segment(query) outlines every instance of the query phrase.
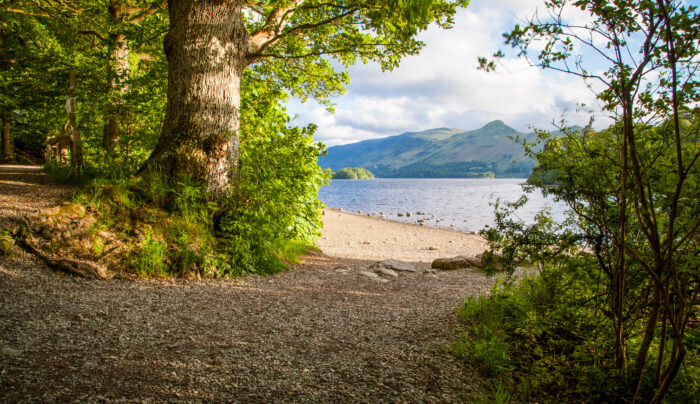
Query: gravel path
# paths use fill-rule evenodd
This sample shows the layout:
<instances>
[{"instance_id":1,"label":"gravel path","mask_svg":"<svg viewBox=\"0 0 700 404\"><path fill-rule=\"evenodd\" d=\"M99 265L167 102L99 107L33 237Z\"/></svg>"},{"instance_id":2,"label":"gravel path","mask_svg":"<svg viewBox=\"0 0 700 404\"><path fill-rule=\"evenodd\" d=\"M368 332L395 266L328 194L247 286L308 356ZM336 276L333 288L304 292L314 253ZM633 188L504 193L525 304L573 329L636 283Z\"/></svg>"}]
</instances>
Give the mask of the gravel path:
<instances>
[{"instance_id":1,"label":"gravel path","mask_svg":"<svg viewBox=\"0 0 700 404\"><path fill-rule=\"evenodd\" d=\"M469 270L440 273L437 277L416 273L405 273L387 282L363 276L358 268L373 262L316 254L290 272L267 277L251 276L237 281L167 282L118 280L92 281L52 272L31 256L17 250L14 259L0 259L0 402L73 401L162 401L311 402L463 402L485 390L485 384L473 370L444 351L454 337L453 308L463 296L488 288L492 282ZM70 195L70 188L53 186L43 175L29 169L0 167L0 225L22 212L56 204ZM421 270L427 268L427 263L416 263Z\"/></svg>"}]
</instances>

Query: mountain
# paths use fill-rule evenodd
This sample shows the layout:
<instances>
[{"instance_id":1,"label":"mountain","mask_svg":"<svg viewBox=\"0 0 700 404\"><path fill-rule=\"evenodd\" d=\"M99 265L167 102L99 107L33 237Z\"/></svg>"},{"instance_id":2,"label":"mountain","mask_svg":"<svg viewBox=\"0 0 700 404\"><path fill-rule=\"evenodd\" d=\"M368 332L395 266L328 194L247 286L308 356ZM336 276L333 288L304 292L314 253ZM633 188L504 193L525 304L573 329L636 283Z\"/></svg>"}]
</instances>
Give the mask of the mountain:
<instances>
[{"instance_id":1,"label":"mountain","mask_svg":"<svg viewBox=\"0 0 700 404\"><path fill-rule=\"evenodd\" d=\"M351 144L330 147L326 157L319 158L319 164L323 167L336 171L345 167L362 167L370 170L378 177L400 177L421 178L460 177L464 178L483 177L528 177L533 167L532 160L525 157L522 146L510 138L518 137L532 140L536 134L519 132L498 120L489 123L482 128L470 131L451 128L438 128L420 132L408 132L400 135L377 139L367 140Z\"/></svg>"}]
</instances>

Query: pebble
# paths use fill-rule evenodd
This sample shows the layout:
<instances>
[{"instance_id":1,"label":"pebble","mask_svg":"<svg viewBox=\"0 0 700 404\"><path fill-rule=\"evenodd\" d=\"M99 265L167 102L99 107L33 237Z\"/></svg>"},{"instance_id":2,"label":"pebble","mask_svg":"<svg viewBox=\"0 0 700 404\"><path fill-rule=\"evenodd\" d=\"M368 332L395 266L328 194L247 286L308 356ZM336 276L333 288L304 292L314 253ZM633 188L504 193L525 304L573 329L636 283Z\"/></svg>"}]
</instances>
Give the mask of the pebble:
<instances>
[{"instance_id":1,"label":"pebble","mask_svg":"<svg viewBox=\"0 0 700 404\"><path fill-rule=\"evenodd\" d=\"M359 274L374 279L380 278L379 277L376 273L362 270L364 271L359 271Z\"/></svg>"},{"instance_id":2,"label":"pebble","mask_svg":"<svg viewBox=\"0 0 700 404\"><path fill-rule=\"evenodd\" d=\"M377 268L376 273L377 273L381 275L398 278L398 273L390 269L381 267L383 268Z\"/></svg>"},{"instance_id":3,"label":"pebble","mask_svg":"<svg viewBox=\"0 0 700 404\"><path fill-rule=\"evenodd\" d=\"M0 351L0 353L4 356L13 357L17 357L21 355L22 353L21 351L8 347L3 347Z\"/></svg>"}]
</instances>

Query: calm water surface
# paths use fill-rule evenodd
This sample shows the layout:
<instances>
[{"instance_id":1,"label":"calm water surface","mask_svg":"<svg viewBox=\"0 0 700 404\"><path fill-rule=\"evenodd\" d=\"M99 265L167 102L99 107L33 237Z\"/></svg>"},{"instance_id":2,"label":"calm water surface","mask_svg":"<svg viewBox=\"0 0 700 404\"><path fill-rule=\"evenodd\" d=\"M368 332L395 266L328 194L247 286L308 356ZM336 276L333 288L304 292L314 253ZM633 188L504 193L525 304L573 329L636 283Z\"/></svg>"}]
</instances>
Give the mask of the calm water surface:
<instances>
[{"instance_id":1,"label":"calm water surface","mask_svg":"<svg viewBox=\"0 0 700 404\"><path fill-rule=\"evenodd\" d=\"M450 227L467 232L480 230L487 225L492 226L494 222L493 207L489 204L499 199L506 201L514 201L524 194L522 186L526 179L376 179L372 180L333 180L330 185L322 187L318 197L330 208L341 208L347 211L356 212L361 209L364 213L383 212L388 219L412 223L416 223L417 219L424 218L427 226L440 227ZM544 198L538 190L529 194L529 203L517 212L518 217L527 222L531 221L536 213L543 207L550 207L555 218L563 219L565 208L563 204L554 202L551 198ZM398 217L398 213L412 212L412 217ZM419 211L428 214L424 216L415 215Z\"/></svg>"}]
</instances>

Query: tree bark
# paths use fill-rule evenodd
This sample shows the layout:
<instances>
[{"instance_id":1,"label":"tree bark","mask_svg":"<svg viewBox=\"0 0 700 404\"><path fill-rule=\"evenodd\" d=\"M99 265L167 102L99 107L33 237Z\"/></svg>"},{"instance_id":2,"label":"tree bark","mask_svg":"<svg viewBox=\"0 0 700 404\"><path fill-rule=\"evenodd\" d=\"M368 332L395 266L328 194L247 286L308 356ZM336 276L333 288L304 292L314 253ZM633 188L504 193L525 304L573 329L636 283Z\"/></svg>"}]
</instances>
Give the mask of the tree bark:
<instances>
[{"instance_id":1,"label":"tree bark","mask_svg":"<svg viewBox=\"0 0 700 404\"><path fill-rule=\"evenodd\" d=\"M105 124L103 134L103 147L109 152L113 151L120 138L121 130L120 126L123 119L124 97L128 89L127 81L129 76L129 48L125 35L118 31L118 27L109 36L108 84L108 94L107 104L105 110ZM122 0L110 0L109 12L111 23L117 25L121 23L123 18L122 5Z\"/></svg>"},{"instance_id":2,"label":"tree bark","mask_svg":"<svg viewBox=\"0 0 700 404\"><path fill-rule=\"evenodd\" d=\"M168 102L163 130L157 146L140 172L143 176L155 171L171 178L180 178L188 174L196 181L206 185L206 190L220 197L228 193L235 181L239 155L239 116L241 76L245 67L249 36L242 21L242 0L213 0L195 1L169 0L168 5L170 20L170 30L165 39L165 53L169 63Z\"/></svg>"},{"instance_id":3,"label":"tree bark","mask_svg":"<svg viewBox=\"0 0 700 404\"><path fill-rule=\"evenodd\" d=\"M10 159L12 156L12 145L10 137L11 122L9 118L3 116L2 121L2 136L3 158L6 159Z\"/></svg>"},{"instance_id":4,"label":"tree bark","mask_svg":"<svg viewBox=\"0 0 700 404\"><path fill-rule=\"evenodd\" d=\"M71 138L71 167L72 175L80 175L83 165L82 143L81 140L80 132L77 126L76 109L76 96L75 71L71 68L69 75L69 101L70 109L69 113L70 125L70 131L69 135Z\"/></svg>"}]
</instances>

